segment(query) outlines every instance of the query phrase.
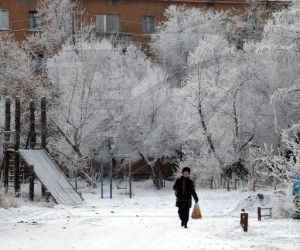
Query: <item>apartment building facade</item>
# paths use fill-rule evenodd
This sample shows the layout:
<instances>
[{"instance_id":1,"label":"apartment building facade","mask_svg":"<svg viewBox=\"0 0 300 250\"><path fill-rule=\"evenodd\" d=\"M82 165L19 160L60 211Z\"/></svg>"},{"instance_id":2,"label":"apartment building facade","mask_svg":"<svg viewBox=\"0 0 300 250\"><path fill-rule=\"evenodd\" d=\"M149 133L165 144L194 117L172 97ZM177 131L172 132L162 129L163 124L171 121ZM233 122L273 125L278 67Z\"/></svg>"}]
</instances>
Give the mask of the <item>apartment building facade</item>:
<instances>
[{"instance_id":1,"label":"apartment building facade","mask_svg":"<svg viewBox=\"0 0 300 250\"><path fill-rule=\"evenodd\" d=\"M79 0L78 2L85 11L84 18L96 21L96 31L99 36L108 36L112 34L116 34L123 39L134 42L144 44L149 41L151 34L155 33L157 24L165 19L164 14L166 8L172 4L179 5L185 5L189 7L206 8L212 8L216 10L226 10L234 8L239 9L244 9L246 0L155 0ZM37 32L41 31L41 19L36 11L36 7L38 0L0 0L0 31L8 31L14 33L16 40L20 41L24 40L27 35L33 32ZM261 4L265 5L268 8L279 8L283 6L288 6L290 2L283 0L261 0Z\"/></svg>"}]
</instances>

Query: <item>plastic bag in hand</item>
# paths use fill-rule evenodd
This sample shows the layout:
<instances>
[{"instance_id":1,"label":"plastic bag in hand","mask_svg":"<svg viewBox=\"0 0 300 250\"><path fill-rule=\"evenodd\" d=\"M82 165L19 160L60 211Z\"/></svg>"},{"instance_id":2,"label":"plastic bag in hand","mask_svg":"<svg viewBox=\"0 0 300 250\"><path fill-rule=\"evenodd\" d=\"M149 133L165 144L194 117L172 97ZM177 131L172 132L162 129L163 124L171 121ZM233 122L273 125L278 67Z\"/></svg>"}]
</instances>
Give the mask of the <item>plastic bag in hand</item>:
<instances>
[{"instance_id":1,"label":"plastic bag in hand","mask_svg":"<svg viewBox=\"0 0 300 250\"><path fill-rule=\"evenodd\" d=\"M201 219L202 217L202 216L199 204L197 203L195 203L192 213L192 216L190 216L194 219Z\"/></svg>"}]
</instances>

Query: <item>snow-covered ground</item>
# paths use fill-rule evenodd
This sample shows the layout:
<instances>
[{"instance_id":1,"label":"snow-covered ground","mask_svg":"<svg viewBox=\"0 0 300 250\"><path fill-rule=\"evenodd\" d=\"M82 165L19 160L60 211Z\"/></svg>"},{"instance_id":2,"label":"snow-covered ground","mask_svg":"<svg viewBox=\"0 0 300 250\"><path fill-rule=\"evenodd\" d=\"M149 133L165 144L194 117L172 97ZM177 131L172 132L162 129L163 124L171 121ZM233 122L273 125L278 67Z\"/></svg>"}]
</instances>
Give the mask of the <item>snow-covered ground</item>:
<instances>
[{"instance_id":1,"label":"snow-covered ground","mask_svg":"<svg viewBox=\"0 0 300 250\"><path fill-rule=\"evenodd\" d=\"M130 199L126 190L118 190L114 188L113 199L101 199L97 189L94 193L83 193L84 205L76 207L69 207L56 205L52 208L46 207L44 203L38 203L22 202L20 207L7 210L0 208L0 250L35 249L46 249L57 250L80 249L87 250L91 249L134 250L173 249L171 250L193 249L197 250L202 249L254 249L273 250L277 249L290 250L300 249L300 220L284 219L270 219L264 218L260 223L257 219L256 209L259 204L266 205L272 202L268 195L272 191L263 191L265 198L261 203L257 197L257 193L249 191L235 191L198 189L199 200L203 215L203 220L189 220L188 229L181 228L177 213L177 209L174 205L175 201L171 183L161 190L155 190L150 181L134 183L133 188L134 196ZM249 225L248 232L244 232L239 224L239 217L241 208L245 208L249 213ZM107 190L105 194L109 196Z\"/></svg>"}]
</instances>

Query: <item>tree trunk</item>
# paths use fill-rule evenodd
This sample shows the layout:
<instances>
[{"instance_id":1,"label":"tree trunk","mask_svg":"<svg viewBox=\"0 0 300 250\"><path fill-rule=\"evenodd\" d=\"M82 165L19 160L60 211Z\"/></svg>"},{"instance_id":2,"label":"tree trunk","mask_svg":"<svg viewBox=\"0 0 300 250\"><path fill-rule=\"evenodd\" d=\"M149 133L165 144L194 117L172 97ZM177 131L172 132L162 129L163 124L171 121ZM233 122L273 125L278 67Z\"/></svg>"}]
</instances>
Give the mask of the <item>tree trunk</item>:
<instances>
[{"instance_id":1,"label":"tree trunk","mask_svg":"<svg viewBox=\"0 0 300 250\"><path fill-rule=\"evenodd\" d=\"M213 153L215 157L219 163L221 167L222 168L224 164L223 163L219 156L217 155L213 141L211 140L211 136L208 132L207 128L202 111L202 106L200 101L199 104L198 110L201 121L202 126L208 143L209 147Z\"/></svg>"}]
</instances>

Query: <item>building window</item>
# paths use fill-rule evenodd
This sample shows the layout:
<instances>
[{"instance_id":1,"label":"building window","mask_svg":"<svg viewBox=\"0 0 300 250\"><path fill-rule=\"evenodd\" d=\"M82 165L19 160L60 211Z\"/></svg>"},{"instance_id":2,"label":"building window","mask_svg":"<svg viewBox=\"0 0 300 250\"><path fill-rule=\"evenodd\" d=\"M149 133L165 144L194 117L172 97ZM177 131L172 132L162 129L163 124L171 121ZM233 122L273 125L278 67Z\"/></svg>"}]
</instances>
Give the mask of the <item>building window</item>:
<instances>
[{"instance_id":1,"label":"building window","mask_svg":"<svg viewBox=\"0 0 300 250\"><path fill-rule=\"evenodd\" d=\"M9 14L8 10L6 10L0 9L0 30L9 30Z\"/></svg>"},{"instance_id":2,"label":"building window","mask_svg":"<svg viewBox=\"0 0 300 250\"><path fill-rule=\"evenodd\" d=\"M38 13L37 11L29 11L29 29L32 30L40 30L41 28L41 17Z\"/></svg>"},{"instance_id":3,"label":"building window","mask_svg":"<svg viewBox=\"0 0 300 250\"><path fill-rule=\"evenodd\" d=\"M154 16L143 16L143 33L146 34L152 34L156 32L156 17Z\"/></svg>"},{"instance_id":4,"label":"building window","mask_svg":"<svg viewBox=\"0 0 300 250\"><path fill-rule=\"evenodd\" d=\"M110 33L116 33L120 32L120 16L118 15L97 15L96 18L96 26L97 32Z\"/></svg>"}]
</instances>

